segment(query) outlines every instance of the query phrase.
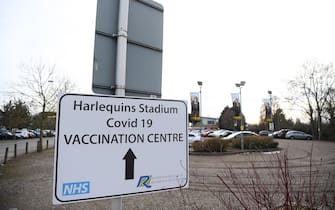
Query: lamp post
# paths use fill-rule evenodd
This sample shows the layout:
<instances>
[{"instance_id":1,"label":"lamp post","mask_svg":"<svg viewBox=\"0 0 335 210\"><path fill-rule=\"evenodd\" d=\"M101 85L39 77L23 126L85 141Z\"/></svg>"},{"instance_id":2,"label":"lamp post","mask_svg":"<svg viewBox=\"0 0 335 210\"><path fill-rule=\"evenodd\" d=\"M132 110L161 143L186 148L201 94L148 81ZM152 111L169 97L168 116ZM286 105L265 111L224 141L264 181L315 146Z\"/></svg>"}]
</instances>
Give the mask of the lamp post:
<instances>
[{"instance_id":1,"label":"lamp post","mask_svg":"<svg viewBox=\"0 0 335 210\"><path fill-rule=\"evenodd\" d=\"M243 86L244 86L246 82L244 81L242 81L239 83L234 84L236 85L237 88L238 86L240 93L239 91L240 95L240 116L239 114L240 118L240 130L243 131L244 129L244 124L242 114L242 99L241 90ZM244 150L244 141L243 134L241 134L241 150Z\"/></svg>"},{"instance_id":2,"label":"lamp post","mask_svg":"<svg viewBox=\"0 0 335 210\"><path fill-rule=\"evenodd\" d=\"M272 103L272 91L270 90L268 90L268 92L270 100L271 115L270 118L271 116L271 121L269 123L269 130L272 131L274 130L273 114Z\"/></svg>"},{"instance_id":3,"label":"lamp post","mask_svg":"<svg viewBox=\"0 0 335 210\"><path fill-rule=\"evenodd\" d=\"M201 81L197 81L197 85L198 84L200 89L199 96L200 97L199 102L199 109L200 125L200 135L201 137L202 127L202 117L201 119L202 111L202 88L203 82Z\"/></svg>"}]
</instances>

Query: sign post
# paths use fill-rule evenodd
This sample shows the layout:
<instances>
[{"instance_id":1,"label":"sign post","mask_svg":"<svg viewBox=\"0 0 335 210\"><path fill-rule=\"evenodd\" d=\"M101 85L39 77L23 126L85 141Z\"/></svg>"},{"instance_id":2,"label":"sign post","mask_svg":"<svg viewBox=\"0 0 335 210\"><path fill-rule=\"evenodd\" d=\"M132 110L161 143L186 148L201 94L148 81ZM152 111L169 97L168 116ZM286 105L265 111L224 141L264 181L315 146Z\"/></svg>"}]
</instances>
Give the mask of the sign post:
<instances>
[{"instance_id":1,"label":"sign post","mask_svg":"<svg viewBox=\"0 0 335 210\"><path fill-rule=\"evenodd\" d=\"M55 150L53 202L59 204L90 200L110 198L118 198L124 196L143 193L149 193L188 187L189 178L188 171L187 111L187 106L184 101L143 98L134 98L114 96L106 96L67 94L60 97L57 119L57 130Z\"/></svg>"},{"instance_id":2,"label":"sign post","mask_svg":"<svg viewBox=\"0 0 335 210\"><path fill-rule=\"evenodd\" d=\"M60 99L57 126L57 143L55 153L54 192L53 202L56 204L94 199L113 198L112 205L112 210L122 210L121 196L146 192L152 192L188 186L188 148L186 127L187 123L187 114L185 102L174 101L132 98L124 98L124 96L161 97L162 64L163 6L151 0L112 0L108 1L98 0L97 8L96 31L94 54L93 83L92 87L94 93L118 95L114 97L81 95L65 95ZM156 167L160 168L158 173L151 171ZM148 163L152 167L145 167L142 163ZM175 158L175 152L179 152L180 157ZM89 166L93 166L93 170L85 170ZM161 170L161 165L165 165L165 170ZM151 148L149 152L142 148ZM164 148L156 147L163 144Z\"/></svg>"},{"instance_id":3,"label":"sign post","mask_svg":"<svg viewBox=\"0 0 335 210\"><path fill-rule=\"evenodd\" d=\"M127 52L128 22L129 4L129 0L121 0L120 2L119 0L118 29L117 40L116 63L116 73L115 78L116 76L115 83L115 95L124 96L125 96L126 80L126 64L127 58L126 54ZM121 197L119 198L114 198L112 201L112 210L122 210L122 199ZM114 78L110 78L111 81Z\"/></svg>"}]
</instances>

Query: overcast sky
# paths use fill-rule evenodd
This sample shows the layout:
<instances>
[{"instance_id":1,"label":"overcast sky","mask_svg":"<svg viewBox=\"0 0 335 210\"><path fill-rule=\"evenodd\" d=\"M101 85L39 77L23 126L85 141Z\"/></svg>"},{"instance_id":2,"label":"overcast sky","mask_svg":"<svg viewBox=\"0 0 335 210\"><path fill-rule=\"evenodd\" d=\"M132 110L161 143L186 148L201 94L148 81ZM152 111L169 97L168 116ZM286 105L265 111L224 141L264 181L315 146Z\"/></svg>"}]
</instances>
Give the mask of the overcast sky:
<instances>
[{"instance_id":1,"label":"overcast sky","mask_svg":"<svg viewBox=\"0 0 335 210\"><path fill-rule=\"evenodd\" d=\"M218 117L225 106L232 106L231 93L240 91L234 86L236 82L247 81L242 90L242 108L248 123L257 123L263 98L268 97L267 91L272 90L273 94L283 99L287 91L287 81L295 77L306 61L315 61L325 64L333 63L335 59L335 31L334 27L335 13L335 2L322 0L205 0L156 0L164 6L163 69L162 98L190 100L190 92L200 91L196 81L203 81L202 91L203 95L202 112L204 116ZM91 93L96 6L96 1L66 0L1 0L0 5L0 100L1 104L8 99L11 81L18 80L20 72L19 67L20 63L41 62L51 66L55 64L57 76L65 76L74 82L81 93ZM291 113L287 116L294 119L299 113ZM282 105L286 112L290 108L286 105Z\"/></svg>"}]
</instances>

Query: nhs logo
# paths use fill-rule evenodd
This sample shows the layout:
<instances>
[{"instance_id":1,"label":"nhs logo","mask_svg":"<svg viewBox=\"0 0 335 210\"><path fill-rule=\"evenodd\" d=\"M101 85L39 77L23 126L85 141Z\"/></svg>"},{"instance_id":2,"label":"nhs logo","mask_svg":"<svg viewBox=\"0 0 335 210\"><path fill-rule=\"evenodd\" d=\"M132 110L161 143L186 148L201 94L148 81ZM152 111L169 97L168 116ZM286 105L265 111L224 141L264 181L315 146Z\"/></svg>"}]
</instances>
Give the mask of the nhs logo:
<instances>
[{"instance_id":1,"label":"nhs logo","mask_svg":"<svg viewBox=\"0 0 335 210\"><path fill-rule=\"evenodd\" d=\"M90 183L89 181L85 181L83 182L79 182L63 183L62 191L62 195L64 196L75 195L82 194L86 194L90 193Z\"/></svg>"}]
</instances>

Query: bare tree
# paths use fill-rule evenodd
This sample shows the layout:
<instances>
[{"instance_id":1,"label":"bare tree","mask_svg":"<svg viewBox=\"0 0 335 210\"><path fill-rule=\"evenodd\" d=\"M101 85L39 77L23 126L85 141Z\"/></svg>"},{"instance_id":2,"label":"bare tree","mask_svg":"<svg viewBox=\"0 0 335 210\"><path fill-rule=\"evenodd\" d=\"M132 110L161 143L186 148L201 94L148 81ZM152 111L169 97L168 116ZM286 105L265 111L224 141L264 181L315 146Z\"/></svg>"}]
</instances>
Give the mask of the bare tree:
<instances>
[{"instance_id":1,"label":"bare tree","mask_svg":"<svg viewBox=\"0 0 335 210\"><path fill-rule=\"evenodd\" d=\"M22 96L33 107L35 112L40 112L41 116L40 129L41 129L39 151L42 151L42 144L44 119L46 118L45 113L55 111L55 109L58 98L59 95L74 90L74 85L71 81L64 79L59 79L55 77L55 66L48 66L42 63L26 64L22 63L20 67L21 69L21 75L18 83L14 84L13 87L14 92Z\"/></svg>"},{"instance_id":2,"label":"bare tree","mask_svg":"<svg viewBox=\"0 0 335 210\"><path fill-rule=\"evenodd\" d=\"M330 92L327 102L326 111L326 115L325 117L329 122L331 126L335 127L335 88L332 88L330 91Z\"/></svg>"},{"instance_id":3,"label":"bare tree","mask_svg":"<svg viewBox=\"0 0 335 210\"><path fill-rule=\"evenodd\" d=\"M312 128L312 133L313 135L317 134L319 140L321 135L322 115L325 110L325 107L330 94L331 89L334 88L335 80L335 72L332 64L325 65L314 62L306 62L303 66L302 72L294 79L288 82L289 88L291 94L287 97L288 101L295 106L299 107L302 111L308 115Z\"/></svg>"},{"instance_id":4,"label":"bare tree","mask_svg":"<svg viewBox=\"0 0 335 210\"><path fill-rule=\"evenodd\" d=\"M29 101L30 105L32 105L39 113L38 109L41 109L42 112L51 111L55 111L55 107L59 95L75 90L75 86L70 80L63 78L56 78L55 73L55 66L48 66L40 63L28 65L26 64L21 64L21 74L19 82L13 85L14 92L19 94Z\"/></svg>"}]
</instances>

